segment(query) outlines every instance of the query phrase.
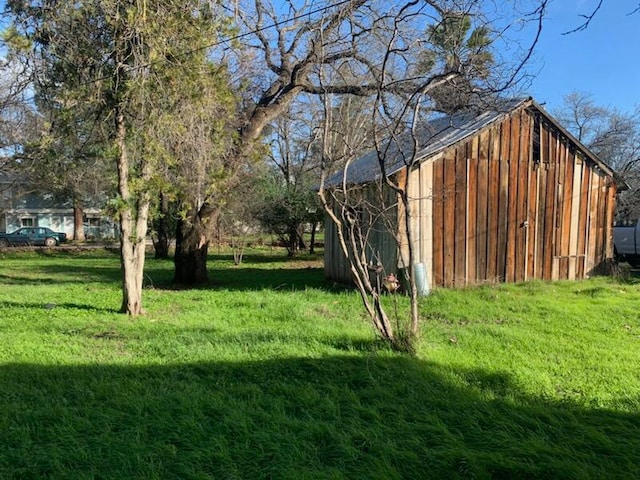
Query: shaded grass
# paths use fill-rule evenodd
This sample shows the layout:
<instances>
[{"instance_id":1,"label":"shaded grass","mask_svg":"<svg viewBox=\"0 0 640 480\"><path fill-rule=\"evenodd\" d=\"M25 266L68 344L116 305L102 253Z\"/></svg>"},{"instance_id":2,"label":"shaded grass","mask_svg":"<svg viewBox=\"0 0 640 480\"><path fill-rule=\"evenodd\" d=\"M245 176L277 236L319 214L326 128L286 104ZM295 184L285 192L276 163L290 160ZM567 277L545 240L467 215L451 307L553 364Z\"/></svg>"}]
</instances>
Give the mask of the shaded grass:
<instances>
[{"instance_id":1,"label":"shaded grass","mask_svg":"<svg viewBox=\"0 0 640 480\"><path fill-rule=\"evenodd\" d=\"M372 357L286 358L271 361L192 363L131 367L107 366L50 366L11 364L0 369L0 380L2 401L3 445L0 468L4 478L35 477L90 478L318 478L636 478L639 472L635 454L640 446L639 436L616 435L640 427L637 415L620 412L592 410L533 398L517 403L504 400L488 400L480 393L451 383L449 370L421 360L380 355ZM507 388L518 388L505 377L497 382ZM483 377L476 371L458 371L462 376Z\"/></svg>"},{"instance_id":2,"label":"shaded grass","mask_svg":"<svg viewBox=\"0 0 640 480\"><path fill-rule=\"evenodd\" d=\"M640 377L636 369L640 358L640 292L635 279L623 282L600 278L584 282L538 283L438 291L422 302L423 332L416 359L392 353L377 341L362 312L356 292L325 283L317 257L291 261L256 249L236 268L227 255L210 256L212 286L196 290L170 290L171 261L148 261L145 318L131 319L114 312L120 300L118 258L108 253L49 255L24 254L0 258L0 478L390 478L640 478ZM406 312L406 299L397 298L399 312Z\"/></svg>"}]
</instances>

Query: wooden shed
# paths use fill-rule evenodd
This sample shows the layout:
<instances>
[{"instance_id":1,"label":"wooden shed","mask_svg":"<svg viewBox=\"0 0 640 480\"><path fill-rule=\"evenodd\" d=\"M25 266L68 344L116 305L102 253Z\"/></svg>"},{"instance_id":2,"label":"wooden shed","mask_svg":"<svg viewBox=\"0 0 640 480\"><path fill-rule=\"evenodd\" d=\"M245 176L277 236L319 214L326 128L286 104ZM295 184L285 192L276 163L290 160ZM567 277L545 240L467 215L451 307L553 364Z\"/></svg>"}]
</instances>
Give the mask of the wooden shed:
<instances>
[{"instance_id":1,"label":"wooden shed","mask_svg":"<svg viewBox=\"0 0 640 480\"><path fill-rule=\"evenodd\" d=\"M430 121L420 128L416 151L407 152L414 143L406 138L389 142L385 149L386 174L396 180L402 180L407 175L415 263L424 264L430 286L457 287L488 282L517 282L532 279L580 279L590 276L613 258L612 232L617 188L625 186L612 169L592 153L531 98L504 101L501 108L479 114L462 113ZM391 233L387 227L378 228L368 239L370 251L376 253L387 274L406 264L407 249L400 221L386 223L400 230ZM327 183L332 189L343 185L382 185L377 153L369 153L334 175ZM351 282L350 269L337 241L335 224L327 220L325 237L325 274L327 278L346 283ZM394 219L402 219L404 214L400 202L395 202ZM407 167L406 158L413 159Z\"/></svg>"}]
</instances>

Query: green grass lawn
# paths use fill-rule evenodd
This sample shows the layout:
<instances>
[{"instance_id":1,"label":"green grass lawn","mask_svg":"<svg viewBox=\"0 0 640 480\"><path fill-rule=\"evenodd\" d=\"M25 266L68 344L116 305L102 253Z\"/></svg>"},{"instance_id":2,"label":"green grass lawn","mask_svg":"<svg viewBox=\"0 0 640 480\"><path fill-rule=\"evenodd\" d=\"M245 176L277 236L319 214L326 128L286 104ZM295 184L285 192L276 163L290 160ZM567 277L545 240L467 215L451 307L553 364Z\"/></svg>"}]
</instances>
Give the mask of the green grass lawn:
<instances>
[{"instance_id":1,"label":"green grass lawn","mask_svg":"<svg viewBox=\"0 0 640 480\"><path fill-rule=\"evenodd\" d=\"M210 256L211 287L193 290L171 289L172 262L148 260L144 296L147 316L132 319L115 312L121 301L118 256L109 252L0 253L0 479L297 479L562 478L581 479L640 478L640 282L599 278L583 282L539 283L438 291L421 302L423 325L417 358L392 353L377 341L354 292L325 282L319 258L304 257L288 262L278 250L250 250L243 265L234 267L231 254ZM389 297L401 313L407 310L406 299Z\"/></svg>"}]
</instances>

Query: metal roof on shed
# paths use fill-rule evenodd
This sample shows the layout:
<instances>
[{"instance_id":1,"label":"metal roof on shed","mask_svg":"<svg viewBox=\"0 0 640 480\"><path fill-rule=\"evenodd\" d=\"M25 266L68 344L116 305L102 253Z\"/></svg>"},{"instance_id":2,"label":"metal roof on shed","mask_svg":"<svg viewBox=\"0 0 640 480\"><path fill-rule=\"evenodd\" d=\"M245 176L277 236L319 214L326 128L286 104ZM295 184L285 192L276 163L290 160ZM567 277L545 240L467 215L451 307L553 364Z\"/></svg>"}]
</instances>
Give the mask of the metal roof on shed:
<instances>
[{"instance_id":1,"label":"metal roof on shed","mask_svg":"<svg viewBox=\"0 0 640 480\"><path fill-rule=\"evenodd\" d=\"M429 120L418 127L415 135L405 133L386 140L379 152L372 151L348 164L346 168L330 176L325 182L325 186L330 188L343 184L352 185L365 184L380 179L382 175L379 162L379 155L384 156L386 175L390 176L407 167L418 163L435 155L465 139L476 134L481 130L504 118L516 109L525 106L532 106L543 115L577 146L582 152L608 174L616 177L617 181L621 182L613 170L592 153L554 119L530 97L499 100L491 109L479 114L471 112L462 112ZM416 144L418 153L413 153Z\"/></svg>"}]
</instances>

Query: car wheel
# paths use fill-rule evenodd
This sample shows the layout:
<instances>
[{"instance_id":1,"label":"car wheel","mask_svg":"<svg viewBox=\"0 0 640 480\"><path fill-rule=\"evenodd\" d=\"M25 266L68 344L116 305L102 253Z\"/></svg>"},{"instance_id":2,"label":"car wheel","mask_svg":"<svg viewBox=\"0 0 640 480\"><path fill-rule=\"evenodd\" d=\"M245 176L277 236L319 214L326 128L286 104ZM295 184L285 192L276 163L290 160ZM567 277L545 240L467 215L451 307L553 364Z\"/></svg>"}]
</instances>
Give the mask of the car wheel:
<instances>
[{"instance_id":1,"label":"car wheel","mask_svg":"<svg viewBox=\"0 0 640 480\"><path fill-rule=\"evenodd\" d=\"M46 247L53 247L57 245L56 239L49 237L45 239L44 243Z\"/></svg>"},{"instance_id":2,"label":"car wheel","mask_svg":"<svg viewBox=\"0 0 640 480\"><path fill-rule=\"evenodd\" d=\"M0 248L5 248L9 246L9 243L7 239L0 239Z\"/></svg>"}]
</instances>

